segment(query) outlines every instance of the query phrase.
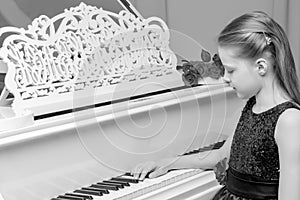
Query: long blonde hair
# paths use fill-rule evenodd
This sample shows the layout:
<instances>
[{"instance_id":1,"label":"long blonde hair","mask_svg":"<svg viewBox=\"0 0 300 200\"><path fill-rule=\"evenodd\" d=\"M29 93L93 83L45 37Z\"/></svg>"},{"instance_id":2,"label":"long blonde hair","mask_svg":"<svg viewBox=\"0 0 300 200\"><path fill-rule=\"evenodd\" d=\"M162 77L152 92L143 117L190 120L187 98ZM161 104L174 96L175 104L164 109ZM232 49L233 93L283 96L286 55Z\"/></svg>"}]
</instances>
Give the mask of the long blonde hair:
<instances>
[{"instance_id":1,"label":"long blonde hair","mask_svg":"<svg viewBox=\"0 0 300 200\"><path fill-rule=\"evenodd\" d=\"M274 68L275 78L279 85L293 101L300 105L300 81L296 71L295 64L288 39L283 29L278 23L265 13L260 11L257 11L245 14L231 21L221 32L218 37L218 46L233 46L239 48L239 55L236 56L248 59L256 59L263 55L263 53L269 52L274 62Z\"/></svg>"}]
</instances>

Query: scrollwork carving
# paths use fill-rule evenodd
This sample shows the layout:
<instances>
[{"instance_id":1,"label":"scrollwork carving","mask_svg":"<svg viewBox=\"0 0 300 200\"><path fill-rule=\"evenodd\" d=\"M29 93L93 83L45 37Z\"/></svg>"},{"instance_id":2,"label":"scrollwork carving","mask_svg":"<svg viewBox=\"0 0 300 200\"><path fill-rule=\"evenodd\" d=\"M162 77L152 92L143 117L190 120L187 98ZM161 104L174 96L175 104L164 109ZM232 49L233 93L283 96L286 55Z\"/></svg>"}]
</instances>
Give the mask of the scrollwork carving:
<instances>
[{"instance_id":1,"label":"scrollwork carving","mask_svg":"<svg viewBox=\"0 0 300 200\"><path fill-rule=\"evenodd\" d=\"M154 17L143 19L135 18L130 12L122 11L118 14L81 3L79 6L68 9L52 18L43 15L33 20L27 30L15 28L2 28L1 32L14 32L6 38L0 51L0 56L8 65L8 72L6 76L6 84L9 90L13 93L15 98L13 106L19 110L18 105L29 99L34 99L82 90L89 88L99 88L130 81L134 81L156 76L159 74L166 75L171 73L177 62L174 54L169 47L169 31L166 25L161 19ZM144 70L144 66L148 66L148 70Z\"/></svg>"}]
</instances>

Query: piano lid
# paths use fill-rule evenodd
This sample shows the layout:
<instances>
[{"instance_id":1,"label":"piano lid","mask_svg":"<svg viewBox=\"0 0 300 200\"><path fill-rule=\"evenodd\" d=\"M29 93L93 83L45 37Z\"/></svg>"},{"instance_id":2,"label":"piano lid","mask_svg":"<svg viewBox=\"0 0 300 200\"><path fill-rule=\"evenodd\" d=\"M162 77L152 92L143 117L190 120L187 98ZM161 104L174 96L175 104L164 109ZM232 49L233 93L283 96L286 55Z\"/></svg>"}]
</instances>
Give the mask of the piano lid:
<instances>
[{"instance_id":1,"label":"piano lid","mask_svg":"<svg viewBox=\"0 0 300 200\"><path fill-rule=\"evenodd\" d=\"M143 19L142 15L138 12L136 8L133 6L129 0L117 0L122 7L126 10L130 12L138 18Z\"/></svg>"},{"instance_id":2,"label":"piano lid","mask_svg":"<svg viewBox=\"0 0 300 200\"><path fill-rule=\"evenodd\" d=\"M137 18L130 12L123 10L117 14L103 9L81 3L79 6L68 9L52 18L43 15L33 20L32 24L26 29L13 27L4 27L0 29L0 36L4 33L11 33L5 39L0 50L0 57L7 63L8 69L5 80L6 87L14 96L12 107L16 113L21 113L25 110L30 110L37 116L49 113L86 106L142 94L174 87L183 86L180 73L176 71L177 58L169 47L170 32L166 24L161 18L153 17L145 19Z\"/></svg>"}]
</instances>

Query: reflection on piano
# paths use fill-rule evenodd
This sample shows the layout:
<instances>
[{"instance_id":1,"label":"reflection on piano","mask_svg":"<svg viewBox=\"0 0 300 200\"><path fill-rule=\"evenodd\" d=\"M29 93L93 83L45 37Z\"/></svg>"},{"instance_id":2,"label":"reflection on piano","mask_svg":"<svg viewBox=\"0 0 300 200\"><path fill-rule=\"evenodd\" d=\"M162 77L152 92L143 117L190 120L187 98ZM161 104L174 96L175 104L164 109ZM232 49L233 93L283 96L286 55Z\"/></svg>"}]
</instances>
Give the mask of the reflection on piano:
<instances>
[{"instance_id":1,"label":"reflection on piano","mask_svg":"<svg viewBox=\"0 0 300 200\"><path fill-rule=\"evenodd\" d=\"M46 16L37 17L26 30L12 27L2 27L0 33L11 33L5 39L0 50L0 58L8 65L4 85L13 96L13 101L10 105L6 95L1 95L1 112L11 110L15 115L4 115L0 120L1 125L0 138L0 192L5 200L93 199L208 199L219 187L212 171L205 171L198 169L175 170L155 179L135 180L126 173L138 163L148 160L203 151L212 144L220 145L224 138L233 132L242 104L231 89L219 84L204 85L190 88L184 87L179 73L175 70L177 62L176 56L169 47L170 34L167 25L160 19L155 17L141 19L126 11L114 13L81 3L79 6L67 10L50 19Z\"/></svg>"}]
</instances>

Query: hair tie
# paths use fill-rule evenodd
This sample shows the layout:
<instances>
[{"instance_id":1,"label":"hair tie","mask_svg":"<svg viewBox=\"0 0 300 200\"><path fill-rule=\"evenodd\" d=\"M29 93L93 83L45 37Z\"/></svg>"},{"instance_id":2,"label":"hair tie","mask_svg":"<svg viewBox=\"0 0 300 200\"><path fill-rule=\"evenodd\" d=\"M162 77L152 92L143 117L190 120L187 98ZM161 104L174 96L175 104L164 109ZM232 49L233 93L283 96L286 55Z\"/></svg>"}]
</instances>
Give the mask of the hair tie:
<instances>
[{"instance_id":1,"label":"hair tie","mask_svg":"<svg viewBox=\"0 0 300 200\"><path fill-rule=\"evenodd\" d=\"M266 45L270 45L271 43L272 42L270 37L268 36L267 35L264 31L263 33L266 41Z\"/></svg>"}]
</instances>

